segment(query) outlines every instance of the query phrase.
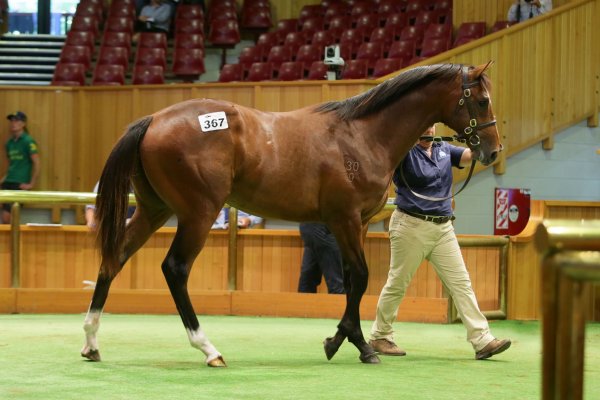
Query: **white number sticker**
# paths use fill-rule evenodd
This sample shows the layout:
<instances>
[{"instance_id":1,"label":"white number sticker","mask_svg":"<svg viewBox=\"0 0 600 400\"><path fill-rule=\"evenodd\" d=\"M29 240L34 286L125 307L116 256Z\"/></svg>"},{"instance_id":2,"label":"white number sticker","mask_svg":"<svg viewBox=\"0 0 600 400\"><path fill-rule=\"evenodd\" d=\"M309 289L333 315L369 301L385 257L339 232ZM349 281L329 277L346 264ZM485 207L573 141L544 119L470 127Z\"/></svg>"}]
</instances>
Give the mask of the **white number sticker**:
<instances>
[{"instance_id":1,"label":"white number sticker","mask_svg":"<svg viewBox=\"0 0 600 400\"><path fill-rule=\"evenodd\" d=\"M198 117L201 129L204 132L226 129L228 128L228 123L225 112L220 111L207 114L199 115Z\"/></svg>"}]
</instances>

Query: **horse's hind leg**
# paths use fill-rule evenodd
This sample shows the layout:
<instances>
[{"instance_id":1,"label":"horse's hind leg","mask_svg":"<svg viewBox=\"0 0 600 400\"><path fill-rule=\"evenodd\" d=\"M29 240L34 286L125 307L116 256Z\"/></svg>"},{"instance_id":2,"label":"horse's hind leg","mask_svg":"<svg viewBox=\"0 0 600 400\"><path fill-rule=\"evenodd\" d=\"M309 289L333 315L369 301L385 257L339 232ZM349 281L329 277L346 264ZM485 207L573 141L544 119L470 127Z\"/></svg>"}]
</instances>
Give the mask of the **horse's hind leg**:
<instances>
[{"instance_id":1,"label":"horse's hind leg","mask_svg":"<svg viewBox=\"0 0 600 400\"><path fill-rule=\"evenodd\" d=\"M162 265L162 270L189 338L190 344L203 352L206 356L206 364L213 367L222 367L226 366L221 354L211 343L201 328L189 296L187 288L187 281L194 261L203 246L206 239L214 218L203 217L197 217L184 221L180 220L174 240L168 253Z\"/></svg>"},{"instance_id":2,"label":"horse's hind leg","mask_svg":"<svg viewBox=\"0 0 600 400\"><path fill-rule=\"evenodd\" d=\"M97 339L100 317L105 304L112 281L126 262L146 241L154 231L164 224L171 214L170 210L163 208L157 209L150 213L144 206L139 205L126 229L126 235L122 253L119 258L119 267L115 274L110 275L104 271L113 269L107 268L101 268L99 273L90 305L84 321L85 343L81 351L81 355L86 358L93 361L101 361Z\"/></svg>"}]
</instances>

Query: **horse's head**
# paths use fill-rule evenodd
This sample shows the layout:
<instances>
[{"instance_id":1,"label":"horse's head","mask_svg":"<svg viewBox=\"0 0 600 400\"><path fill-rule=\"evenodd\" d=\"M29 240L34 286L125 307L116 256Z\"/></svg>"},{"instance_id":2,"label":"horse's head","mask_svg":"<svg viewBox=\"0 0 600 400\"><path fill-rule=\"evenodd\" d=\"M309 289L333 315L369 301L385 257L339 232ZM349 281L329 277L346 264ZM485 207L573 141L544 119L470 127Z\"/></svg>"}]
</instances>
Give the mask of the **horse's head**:
<instances>
[{"instance_id":1,"label":"horse's head","mask_svg":"<svg viewBox=\"0 0 600 400\"><path fill-rule=\"evenodd\" d=\"M494 162L503 147L500 141L495 118L492 108L490 94L491 84L488 77L484 72L492 62L475 67L462 67L461 78L461 96L453 113L449 118L449 124L458 134L458 139L467 143L473 154L473 158L480 161L483 165L488 165Z\"/></svg>"}]
</instances>

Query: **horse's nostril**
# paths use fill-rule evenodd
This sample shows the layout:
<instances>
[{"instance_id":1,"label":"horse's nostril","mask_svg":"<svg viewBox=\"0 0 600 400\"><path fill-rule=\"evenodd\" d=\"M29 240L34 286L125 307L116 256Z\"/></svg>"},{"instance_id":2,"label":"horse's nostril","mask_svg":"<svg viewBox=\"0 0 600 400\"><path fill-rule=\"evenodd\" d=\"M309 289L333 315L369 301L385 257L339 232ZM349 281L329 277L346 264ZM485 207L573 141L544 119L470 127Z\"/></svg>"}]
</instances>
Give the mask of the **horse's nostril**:
<instances>
[{"instance_id":1,"label":"horse's nostril","mask_svg":"<svg viewBox=\"0 0 600 400\"><path fill-rule=\"evenodd\" d=\"M495 151L490 154L490 158L491 162L494 162L496 160L498 153L499 152Z\"/></svg>"}]
</instances>

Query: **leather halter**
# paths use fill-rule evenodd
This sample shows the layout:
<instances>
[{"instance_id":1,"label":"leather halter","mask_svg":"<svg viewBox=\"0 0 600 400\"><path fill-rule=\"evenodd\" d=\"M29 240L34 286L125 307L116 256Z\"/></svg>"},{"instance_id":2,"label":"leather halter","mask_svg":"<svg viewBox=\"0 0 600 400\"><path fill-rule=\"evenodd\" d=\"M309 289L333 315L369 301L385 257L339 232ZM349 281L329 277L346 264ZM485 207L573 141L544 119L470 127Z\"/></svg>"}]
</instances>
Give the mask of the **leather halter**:
<instances>
[{"instance_id":1,"label":"leather halter","mask_svg":"<svg viewBox=\"0 0 600 400\"><path fill-rule=\"evenodd\" d=\"M438 137L424 136L420 138L432 138L430 139L423 139L437 142L446 141L457 141L462 143L466 143L471 150L475 150L480 146L481 142L478 131L497 124L495 119L482 124L478 124L473 102L471 95L471 88L480 85L479 79L468 82L468 67L462 65L462 87L463 93L458 103L458 108L466 104L469 116L469 126L465 127L463 131L463 135L455 135L452 137L444 136ZM450 199L459 194L468 184L472 176L476 162L476 158L472 158L470 169L467 177L461 188L454 194L440 198L423 195L415 192L408 184L404 176L402 162L400 166L400 173L402 181L409 191L415 196L419 198L431 201L442 201Z\"/></svg>"}]
</instances>

